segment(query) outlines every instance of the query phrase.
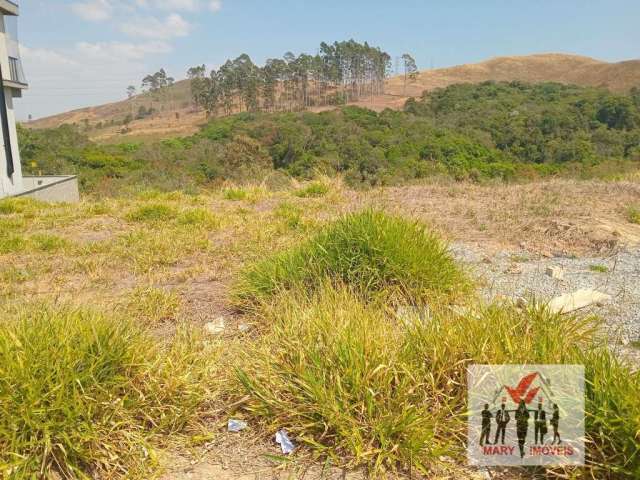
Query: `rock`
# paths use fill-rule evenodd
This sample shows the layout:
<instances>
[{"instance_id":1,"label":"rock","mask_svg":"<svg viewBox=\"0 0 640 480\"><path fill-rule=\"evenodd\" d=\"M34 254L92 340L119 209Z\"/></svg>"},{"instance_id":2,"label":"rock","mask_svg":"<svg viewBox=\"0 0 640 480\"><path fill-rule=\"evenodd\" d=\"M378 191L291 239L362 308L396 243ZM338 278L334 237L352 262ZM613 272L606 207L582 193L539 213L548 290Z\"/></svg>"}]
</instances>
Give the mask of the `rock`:
<instances>
[{"instance_id":1,"label":"rock","mask_svg":"<svg viewBox=\"0 0 640 480\"><path fill-rule=\"evenodd\" d=\"M492 262L491 258L489 257L490 256L484 255L482 259L482 263L489 264L493 263Z\"/></svg>"},{"instance_id":2,"label":"rock","mask_svg":"<svg viewBox=\"0 0 640 480\"><path fill-rule=\"evenodd\" d=\"M250 330L250 326L249 325L245 323L242 323L238 325L238 329L241 333L245 333L249 331Z\"/></svg>"},{"instance_id":3,"label":"rock","mask_svg":"<svg viewBox=\"0 0 640 480\"><path fill-rule=\"evenodd\" d=\"M545 273L550 277L558 280L562 280L564 277L564 271L562 267L556 266L549 266L551 267L547 267Z\"/></svg>"},{"instance_id":4,"label":"rock","mask_svg":"<svg viewBox=\"0 0 640 480\"><path fill-rule=\"evenodd\" d=\"M569 294L565 294L554 298L549 302L548 306L551 311L555 313L567 313L584 308L593 304L602 304L611 300L611 296L593 289L585 288L587 289L581 289Z\"/></svg>"},{"instance_id":5,"label":"rock","mask_svg":"<svg viewBox=\"0 0 640 480\"><path fill-rule=\"evenodd\" d=\"M206 323L204 327L206 332L211 335L218 335L223 333L225 329L225 321L223 317L219 317L214 320L210 322Z\"/></svg>"}]
</instances>

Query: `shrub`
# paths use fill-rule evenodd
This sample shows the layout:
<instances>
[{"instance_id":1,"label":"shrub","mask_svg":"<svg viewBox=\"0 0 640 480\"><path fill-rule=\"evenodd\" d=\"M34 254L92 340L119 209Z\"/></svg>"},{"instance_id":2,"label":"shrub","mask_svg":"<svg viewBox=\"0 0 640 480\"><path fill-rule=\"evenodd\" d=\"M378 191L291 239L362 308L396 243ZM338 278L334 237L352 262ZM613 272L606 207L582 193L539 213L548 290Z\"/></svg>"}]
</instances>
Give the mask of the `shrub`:
<instances>
[{"instance_id":1,"label":"shrub","mask_svg":"<svg viewBox=\"0 0 640 480\"><path fill-rule=\"evenodd\" d=\"M207 358L197 339L179 335L172 344L162 347L130 321L109 319L96 313L36 305L0 322L0 465L3 469L2 475L14 478L90 478L132 474L151 467L153 435L179 431L193 422L209 393Z\"/></svg>"},{"instance_id":2,"label":"shrub","mask_svg":"<svg viewBox=\"0 0 640 480\"><path fill-rule=\"evenodd\" d=\"M280 290L298 287L314 289L325 277L346 283L366 296L387 295L405 295L417 303L432 299L458 295L468 290L466 277L450 256L445 243L419 223L378 211L366 210L361 212L348 215L325 227L314 237L294 248L275 255L245 269L235 289L235 295L241 304L249 304L267 299Z\"/></svg>"}]
</instances>

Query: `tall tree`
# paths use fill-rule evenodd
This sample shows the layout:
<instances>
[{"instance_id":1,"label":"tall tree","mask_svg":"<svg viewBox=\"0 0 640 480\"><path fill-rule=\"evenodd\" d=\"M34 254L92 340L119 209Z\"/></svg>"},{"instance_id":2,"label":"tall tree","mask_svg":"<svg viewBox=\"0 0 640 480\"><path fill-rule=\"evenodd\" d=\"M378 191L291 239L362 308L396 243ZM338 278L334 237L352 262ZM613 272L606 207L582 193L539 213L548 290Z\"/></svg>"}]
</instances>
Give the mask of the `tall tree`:
<instances>
[{"instance_id":1,"label":"tall tree","mask_svg":"<svg viewBox=\"0 0 640 480\"><path fill-rule=\"evenodd\" d=\"M408 81L415 81L418 75L418 71L416 63L413 57L410 54L406 53L402 55L404 67L404 93L406 96L406 87Z\"/></svg>"}]
</instances>

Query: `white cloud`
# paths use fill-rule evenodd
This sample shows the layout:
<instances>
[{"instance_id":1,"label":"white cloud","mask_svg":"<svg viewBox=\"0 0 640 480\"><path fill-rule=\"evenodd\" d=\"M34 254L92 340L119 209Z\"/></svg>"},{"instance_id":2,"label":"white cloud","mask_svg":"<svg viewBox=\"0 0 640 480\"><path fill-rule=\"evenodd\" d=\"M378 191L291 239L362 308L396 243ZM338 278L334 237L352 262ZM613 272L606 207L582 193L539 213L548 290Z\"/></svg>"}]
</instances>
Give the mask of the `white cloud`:
<instances>
[{"instance_id":1,"label":"white cloud","mask_svg":"<svg viewBox=\"0 0 640 480\"><path fill-rule=\"evenodd\" d=\"M125 98L125 88L131 84L138 86L145 75L156 70L161 66L160 55L170 52L172 47L164 41L133 42L80 42L67 49L55 49L20 47L26 76L29 86L21 99L16 99L16 109L20 119L25 119L30 113L36 118L91 105L97 105Z\"/></svg>"},{"instance_id":2,"label":"white cloud","mask_svg":"<svg viewBox=\"0 0 640 480\"><path fill-rule=\"evenodd\" d=\"M177 13L172 13L162 20L155 17L140 18L126 22L120 25L121 32L131 36L146 38L167 39L175 37L180 37L187 36L191 29L191 24Z\"/></svg>"},{"instance_id":3,"label":"white cloud","mask_svg":"<svg viewBox=\"0 0 640 480\"><path fill-rule=\"evenodd\" d=\"M115 62L119 61L134 60L142 59L151 54L157 54L168 53L172 51L172 47L165 42L158 41L144 43L112 42L102 42L96 43L82 42L76 43L76 51L88 59L110 60Z\"/></svg>"},{"instance_id":4,"label":"white cloud","mask_svg":"<svg viewBox=\"0 0 640 480\"><path fill-rule=\"evenodd\" d=\"M206 8L215 13L221 9L222 5L222 0L134 0L135 6L142 8L150 8L174 11L196 12Z\"/></svg>"},{"instance_id":5,"label":"white cloud","mask_svg":"<svg viewBox=\"0 0 640 480\"><path fill-rule=\"evenodd\" d=\"M198 10L199 6L199 2L196 0L160 0L156 2L158 7L168 10L184 10L192 12Z\"/></svg>"},{"instance_id":6,"label":"white cloud","mask_svg":"<svg viewBox=\"0 0 640 480\"><path fill-rule=\"evenodd\" d=\"M110 0L92 0L80 3L73 3L71 6L72 11L81 18L88 21L101 21L108 20L112 15L113 7L109 1Z\"/></svg>"}]
</instances>

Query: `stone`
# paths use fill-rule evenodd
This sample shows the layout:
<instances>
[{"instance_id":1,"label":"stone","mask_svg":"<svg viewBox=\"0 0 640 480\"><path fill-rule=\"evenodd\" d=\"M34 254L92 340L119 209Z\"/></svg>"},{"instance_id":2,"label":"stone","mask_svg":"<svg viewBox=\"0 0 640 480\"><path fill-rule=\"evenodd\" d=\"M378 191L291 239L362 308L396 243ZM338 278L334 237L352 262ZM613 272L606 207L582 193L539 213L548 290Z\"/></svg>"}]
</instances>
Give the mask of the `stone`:
<instances>
[{"instance_id":1,"label":"stone","mask_svg":"<svg viewBox=\"0 0 640 480\"><path fill-rule=\"evenodd\" d=\"M555 313L569 313L586 307L595 304L601 305L611 300L611 296L590 288L581 289L569 294L564 294L554 298L549 302L548 306L551 311Z\"/></svg>"},{"instance_id":2,"label":"stone","mask_svg":"<svg viewBox=\"0 0 640 480\"><path fill-rule=\"evenodd\" d=\"M206 332L211 335L219 335L223 333L225 329L225 321L223 317L219 317L214 320L206 323L204 327Z\"/></svg>"},{"instance_id":3,"label":"stone","mask_svg":"<svg viewBox=\"0 0 640 480\"><path fill-rule=\"evenodd\" d=\"M564 278L564 271L562 267L556 266L548 266L545 271L546 275L554 279L561 280Z\"/></svg>"},{"instance_id":4,"label":"stone","mask_svg":"<svg viewBox=\"0 0 640 480\"><path fill-rule=\"evenodd\" d=\"M238 325L238 329L241 333L245 333L249 331L250 330L250 326L249 325L245 323L242 323Z\"/></svg>"}]
</instances>

